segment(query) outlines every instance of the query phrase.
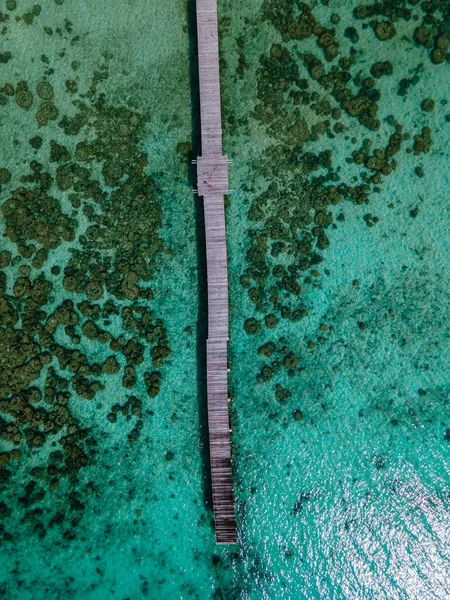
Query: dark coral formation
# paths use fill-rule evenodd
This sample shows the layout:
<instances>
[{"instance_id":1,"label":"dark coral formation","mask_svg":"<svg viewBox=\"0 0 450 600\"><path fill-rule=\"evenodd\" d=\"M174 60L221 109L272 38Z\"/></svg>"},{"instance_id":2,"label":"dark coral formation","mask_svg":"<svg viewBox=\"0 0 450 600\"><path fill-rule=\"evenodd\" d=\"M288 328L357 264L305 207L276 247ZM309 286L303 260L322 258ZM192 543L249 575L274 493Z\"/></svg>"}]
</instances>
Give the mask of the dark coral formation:
<instances>
[{"instance_id":1,"label":"dark coral formation","mask_svg":"<svg viewBox=\"0 0 450 600\"><path fill-rule=\"evenodd\" d=\"M125 400L109 398L108 428L121 413L129 422L128 442L137 441L148 413L146 406L159 394L163 380L163 365L171 353L165 320L154 314L152 280L165 247L160 236L162 217L156 183L147 171L148 161L140 145L147 128L147 117L134 108L109 105L99 88L108 75L100 68L83 98L77 94L77 82L68 79L62 91L51 80L52 69L47 69L37 82L18 81L4 84L0 91L0 105L34 114L35 130L26 132L34 158L22 172L0 165L1 208L7 246L0 249L0 486L2 501L0 505L0 539L10 540L9 518L23 514L14 505L14 495L19 494L18 507L27 514L34 532L43 538L48 528L61 528L65 538L71 540L84 509L78 493L80 470L96 461L97 434L74 416L80 403L97 401L109 378L115 378ZM72 513L70 523L61 511L50 515L40 507L48 494L62 494ZM57 99L68 93L74 98L69 117ZM41 12L35 9L19 18L31 26ZM24 476L24 467L31 456L38 467ZM15 58L7 51L0 56L4 64ZM49 131L49 125L60 130L56 140ZM7 10L16 8L9 0ZM66 22L66 33L72 28Z\"/></svg>"},{"instance_id":2,"label":"dark coral formation","mask_svg":"<svg viewBox=\"0 0 450 600\"><path fill-rule=\"evenodd\" d=\"M257 86L257 103L251 115L265 131L271 141L262 158L254 166L267 185L262 193L252 195L249 211L249 249L246 255L247 268L239 280L252 305L243 324L244 332L259 339L259 353L266 359L257 376L258 383L270 382L275 388L275 398L283 403L289 396L281 382L288 376L302 373L301 356L324 342L331 328L322 324L316 340L289 341L276 338L278 325L286 321L297 322L309 316L302 300L304 287L315 285L324 270L324 253L330 244L328 229L337 227L345 215L332 208L345 200L359 205L367 204L383 183L399 166L402 150L415 155L430 152L434 136L428 123L418 130L407 131L401 121L402 115L380 118L383 78L399 75L397 66L388 60L377 60L361 69L358 54L362 29L372 28L374 34L373 45L406 43L405 27L409 27L409 43L429 49L430 66L448 60L450 11L450 2L379 2L357 6L354 11L354 27L340 27L339 15L330 14L331 27L317 18L311 5L305 2L267 1L263 5L264 18L281 34L282 42L273 44L269 51L261 56L256 74ZM327 140L350 140L356 147L347 155L348 175L334 165L332 150L327 149ZM399 80L398 96L405 97L419 83L422 66L418 66L413 76ZM245 56L244 42L238 38L239 60L238 75L241 79ZM427 97L420 105L424 113L434 111L435 102ZM377 225L378 217L367 210L364 219L369 228ZM364 138L359 142L345 133L352 130L360 132ZM302 419L302 413L299 407L293 418ZM350 48L341 42L344 37L351 42ZM416 173L422 177L423 169L417 165ZM230 115L228 123L234 126L234 116ZM263 337L269 341L260 345Z\"/></svg>"}]
</instances>

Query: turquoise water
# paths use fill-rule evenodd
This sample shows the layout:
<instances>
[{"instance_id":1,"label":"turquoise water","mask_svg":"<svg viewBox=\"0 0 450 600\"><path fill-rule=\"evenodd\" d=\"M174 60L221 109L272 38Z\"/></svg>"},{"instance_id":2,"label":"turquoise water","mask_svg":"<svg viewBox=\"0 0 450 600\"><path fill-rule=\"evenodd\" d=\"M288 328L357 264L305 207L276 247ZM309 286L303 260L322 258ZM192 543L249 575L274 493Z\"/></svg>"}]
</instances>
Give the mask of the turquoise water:
<instances>
[{"instance_id":1,"label":"turquoise water","mask_svg":"<svg viewBox=\"0 0 450 600\"><path fill-rule=\"evenodd\" d=\"M450 468L448 281L449 261L449 2L310 3L248 1L219 3L225 148L231 160L227 221L230 283L230 381L238 546L216 547L208 489L204 392L205 281L201 205L193 193L189 161L198 143L192 3L49 0L42 4L8 0L1 9L0 88L1 286L0 325L0 596L9 599L139 599L143 598L428 600L449 598Z\"/></svg>"}]
</instances>

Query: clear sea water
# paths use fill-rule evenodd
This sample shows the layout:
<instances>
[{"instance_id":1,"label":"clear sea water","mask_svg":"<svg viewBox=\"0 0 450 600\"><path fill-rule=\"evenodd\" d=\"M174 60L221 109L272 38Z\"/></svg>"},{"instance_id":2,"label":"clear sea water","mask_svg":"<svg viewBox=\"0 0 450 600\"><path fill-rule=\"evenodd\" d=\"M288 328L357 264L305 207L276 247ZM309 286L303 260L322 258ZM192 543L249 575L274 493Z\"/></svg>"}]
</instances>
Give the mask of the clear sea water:
<instances>
[{"instance_id":1,"label":"clear sea water","mask_svg":"<svg viewBox=\"0 0 450 600\"><path fill-rule=\"evenodd\" d=\"M209 491L205 413L204 339L206 334L205 262L201 202L193 193L191 160L199 149L193 3L180 0L44 0L40 6L26 0L9 0L1 3L0 28L0 293L0 597L9 600L197 599L276 600L444 600L450 597L449 197L450 63L450 2L293 2L286 0L220 0L219 10L225 151L232 160L227 215L230 288L230 391L238 545L216 547ZM267 315L275 315L277 326L267 326Z\"/></svg>"}]
</instances>

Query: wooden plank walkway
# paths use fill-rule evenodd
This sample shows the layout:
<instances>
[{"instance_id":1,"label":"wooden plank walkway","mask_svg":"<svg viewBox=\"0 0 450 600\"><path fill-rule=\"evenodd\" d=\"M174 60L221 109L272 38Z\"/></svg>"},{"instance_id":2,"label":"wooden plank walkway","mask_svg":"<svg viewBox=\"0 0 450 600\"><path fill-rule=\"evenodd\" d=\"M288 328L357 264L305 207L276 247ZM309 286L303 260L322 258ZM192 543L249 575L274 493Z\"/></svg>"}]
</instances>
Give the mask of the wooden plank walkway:
<instances>
[{"instance_id":1,"label":"wooden plank walkway","mask_svg":"<svg viewBox=\"0 0 450 600\"><path fill-rule=\"evenodd\" d=\"M202 155L197 161L198 194L204 198L208 291L207 383L210 452L213 504L215 518L216 540L218 544L236 544L236 529L232 480L230 433L228 406L227 354L228 332L228 282L224 203L224 195L228 194L228 158L222 155L222 138L217 17L217 0L197 0L197 19Z\"/></svg>"}]
</instances>

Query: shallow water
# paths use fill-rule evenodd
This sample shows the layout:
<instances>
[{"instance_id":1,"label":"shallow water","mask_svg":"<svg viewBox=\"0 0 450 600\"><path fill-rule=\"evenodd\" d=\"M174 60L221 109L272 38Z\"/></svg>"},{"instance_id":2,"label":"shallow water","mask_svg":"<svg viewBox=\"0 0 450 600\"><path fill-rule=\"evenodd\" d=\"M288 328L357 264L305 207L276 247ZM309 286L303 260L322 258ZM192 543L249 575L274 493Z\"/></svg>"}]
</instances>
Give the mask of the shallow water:
<instances>
[{"instance_id":1,"label":"shallow water","mask_svg":"<svg viewBox=\"0 0 450 600\"><path fill-rule=\"evenodd\" d=\"M249 1L219 3L225 150L233 161L227 211L231 316L230 349L234 471L239 544L231 548L216 547L208 489L205 419L204 339L206 328L201 204L193 194L189 160L198 145L192 5L173 1L48 2L33 10L33 3L9 0L3 9L0 90L1 266L0 533L1 537L0 596L10 599L194 598L285 599L443 599L450 596L448 575L450 522L448 315L449 64L447 30L450 2L387 2L363 11L359 2L302 3Z\"/></svg>"}]
</instances>

